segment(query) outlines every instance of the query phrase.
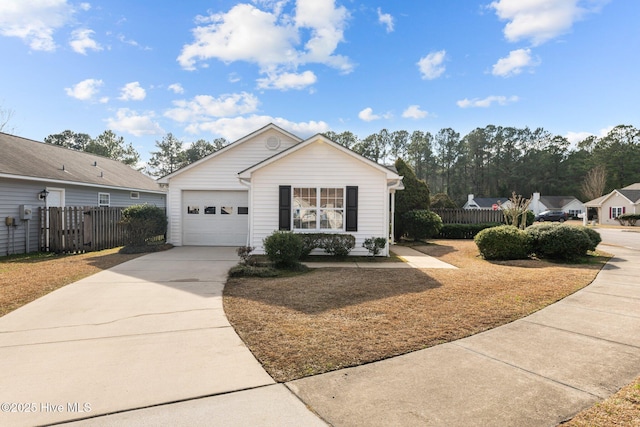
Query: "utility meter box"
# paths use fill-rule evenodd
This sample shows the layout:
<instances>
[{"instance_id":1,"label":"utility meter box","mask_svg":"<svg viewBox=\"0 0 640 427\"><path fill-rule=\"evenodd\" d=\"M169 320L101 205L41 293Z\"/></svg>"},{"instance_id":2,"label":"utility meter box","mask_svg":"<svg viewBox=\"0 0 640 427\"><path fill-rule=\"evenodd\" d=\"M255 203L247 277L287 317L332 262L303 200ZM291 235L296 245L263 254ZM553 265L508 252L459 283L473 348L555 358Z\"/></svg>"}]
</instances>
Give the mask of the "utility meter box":
<instances>
[{"instance_id":1,"label":"utility meter box","mask_svg":"<svg viewBox=\"0 0 640 427\"><path fill-rule=\"evenodd\" d=\"M33 216L32 206L28 205L20 205L19 210L19 215L21 220L31 220Z\"/></svg>"}]
</instances>

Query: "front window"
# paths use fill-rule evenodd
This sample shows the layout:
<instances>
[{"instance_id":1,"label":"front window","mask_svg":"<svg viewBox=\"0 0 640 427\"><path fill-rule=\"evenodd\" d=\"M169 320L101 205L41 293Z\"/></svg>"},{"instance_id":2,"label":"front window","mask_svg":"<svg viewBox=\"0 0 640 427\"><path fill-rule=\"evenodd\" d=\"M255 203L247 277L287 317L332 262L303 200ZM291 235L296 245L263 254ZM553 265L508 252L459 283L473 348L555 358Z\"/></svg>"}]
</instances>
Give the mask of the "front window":
<instances>
[{"instance_id":1,"label":"front window","mask_svg":"<svg viewBox=\"0 0 640 427\"><path fill-rule=\"evenodd\" d=\"M343 230L344 216L344 188L293 188L293 225L294 229L303 230Z\"/></svg>"},{"instance_id":2,"label":"front window","mask_svg":"<svg viewBox=\"0 0 640 427\"><path fill-rule=\"evenodd\" d=\"M624 208L622 207L612 207L611 213L612 215L612 219L614 219L618 217L619 216L624 214Z\"/></svg>"},{"instance_id":3,"label":"front window","mask_svg":"<svg viewBox=\"0 0 640 427\"><path fill-rule=\"evenodd\" d=\"M109 207L110 205L110 193L98 193L98 206L101 207Z\"/></svg>"}]
</instances>

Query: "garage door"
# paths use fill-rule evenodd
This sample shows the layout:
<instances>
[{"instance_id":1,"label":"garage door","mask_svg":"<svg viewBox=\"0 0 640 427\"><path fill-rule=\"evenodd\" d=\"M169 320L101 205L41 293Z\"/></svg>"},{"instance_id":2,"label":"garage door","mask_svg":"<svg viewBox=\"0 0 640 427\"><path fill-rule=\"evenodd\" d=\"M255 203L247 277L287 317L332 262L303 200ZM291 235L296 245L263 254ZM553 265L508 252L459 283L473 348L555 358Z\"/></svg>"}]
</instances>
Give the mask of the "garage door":
<instances>
[{"instance_id":1,"label":"garage door","mask_svg":"<svg viewBox=\"0 0 640 427\"><path fill-rule=\"evenodd\" d=\"M183 245L212 246L242 246L247 244L248 226L248 191L183 191Z\"/></svg>"}]
</instances>

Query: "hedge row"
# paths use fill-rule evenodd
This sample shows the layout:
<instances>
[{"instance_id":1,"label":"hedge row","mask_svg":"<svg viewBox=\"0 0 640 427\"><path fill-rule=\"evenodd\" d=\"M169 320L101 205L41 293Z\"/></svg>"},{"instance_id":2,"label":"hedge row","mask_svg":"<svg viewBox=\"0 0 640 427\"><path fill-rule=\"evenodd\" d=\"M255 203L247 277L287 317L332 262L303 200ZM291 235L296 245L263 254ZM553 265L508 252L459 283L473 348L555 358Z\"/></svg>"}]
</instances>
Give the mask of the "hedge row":
<instances>
[{"instance_id":1,"label":"hedge row","mask_svg":"<svg viewBox=\"0 0 640 427\"><path fill-rule=\"evenodd\" d=\"M356 239L353 235L347 234L311 233L306 234L287 231L276 231L264 239L264 248L268 259L278 267L290 268L298 264L300 260L308 256L312 250L317 248L322 249L327 253L337 257L346 257L355 246Z\"/></svg>"},{"instance_id":2,"label":"hedge row","mask_svg":"<svg viewBox=\"0 0 640 427\"><path fill-rule=\"evenodd\" d=\"M492 223L468 224L443 224L438 237L444 239L472 239L481 231L487 228L495 227L501 225L500 223Z\"/></svg>"},{"instance_id":3,"label":"hedge row","mask_svg":"<svg viewBox=\"0 0 640 427\"><path fill-rule=\"evenodd\" d=\"M489 260L523 259L533 255L543 258L570 261L574 261L586 255L589 250L593 251L601 241L599 233L592 229L582 226L572 226L560 224L541 224L531 226L524 230L505 225L486 229L479 232L474 239L483 257Z\"/></svg>"}]
</instances>

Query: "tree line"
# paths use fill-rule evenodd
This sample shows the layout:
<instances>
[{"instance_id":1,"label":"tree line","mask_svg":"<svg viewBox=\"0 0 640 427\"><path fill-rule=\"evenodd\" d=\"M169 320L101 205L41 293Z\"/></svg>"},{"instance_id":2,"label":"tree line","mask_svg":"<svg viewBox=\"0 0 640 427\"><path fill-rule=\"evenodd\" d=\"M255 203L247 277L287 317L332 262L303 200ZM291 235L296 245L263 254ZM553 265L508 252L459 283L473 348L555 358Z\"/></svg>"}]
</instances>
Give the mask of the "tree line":
<instances>
[{"instance_id":1,"label":"tree line","mask_svg":"<svg viewBox=\"0 0 640 427\"><path fill-rule=\"evenodd\" d=\"M118 136L112 130L107 130L94 139L90 135L83 133L77 133L70 130L66 130L60 133L47 136L43 142L71 149L99 155L119 161L155 177L160 177L173 172L216 151L229 143L223 138L217 138L211 142L201 139L187 145L169 133L156 143L157 151L153 151L147 165L140 167L140 156L131 143L127 143L122 136Z\"/></svg>"},{"instance_id":2,"label":"tree line","mask_svg":"<svg viewBox=\"0 0 640 427\"><path fill-rule=\"evenodd\" d=\"M422 131L391 131L383 129L362 139L349 131L338 133L331 131L325 133L326 137L378 163L393 164L399 157L412 169L417 177L428 184L431 194L444 193L461 207L470 193L480 197L507 197L514 192L528 197L534 192L549 195L575 196L584 201L592 199L610 191L640 181L640 130L630 125L618 125L602 137L590 136L573 146L565 137L552 134L542 128L533 129L489 125L474 130L463 136L450 127L434 133ZM156 143L157 151L152 151L145 172L155 177L167 175L227 145L227 140L219 138L210 142L200 139L192 143L185 143L169 133ZM139 163L140 157L132 145L109 130L94 139L88 135L66 131L46 137L45 142L106 156L133 166ZM591 178L598 185L584 186Z\"/></svg>"},{"instance_id":3,"label":"tree line","mask_svg":"<svg viewBox=\"0 0 640 427\"><path fill-rule=\"evenodd\" d=\"M467 194L489 197L508 197L514 192L529 197L534 191L549 196L575 196L585 202L613 190L640 181L640 130L630 125L618 125L602 137L590 136L573 146L565 137L554 135L542 128L533 129L489 125L482 128L476 128L464 136L450 128L442 129L435 134L421 131L408 132L403 130L391 132L384 129L361 140L349 131L339 133L329 132L325 134L328 138L376 162L391 164L397 158L403 159L413 170L418 178L426 181L432 193L445 193L460 206L467 200ZM586 177L596 175L597 170L603 174L605 184L596 197L583 186Z\"/></svg>"}]
</instances>

